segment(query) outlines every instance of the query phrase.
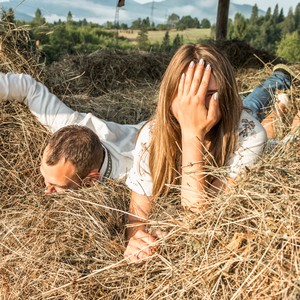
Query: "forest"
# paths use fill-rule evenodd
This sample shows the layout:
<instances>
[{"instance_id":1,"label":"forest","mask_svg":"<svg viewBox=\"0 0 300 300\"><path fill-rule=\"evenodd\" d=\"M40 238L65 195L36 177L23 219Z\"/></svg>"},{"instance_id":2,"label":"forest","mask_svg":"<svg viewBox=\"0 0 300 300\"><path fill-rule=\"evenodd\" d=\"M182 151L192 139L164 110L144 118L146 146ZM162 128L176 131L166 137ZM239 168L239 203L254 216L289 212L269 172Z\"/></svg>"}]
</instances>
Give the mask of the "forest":
<instances>
[{"instance_id":1,"label":"forest","mask_svg":"<svg viewBox=\"0 0 300 300\"><path fill-rule=\"evenodd\" d=\"M214 40L215 30L215 24L211 24L208 19L199 20L190 16L186 16L180 17L174 13L169 15L165 24L157 24L151 23L149 18L134 20L130 26L126 24L121 24L108 21L102 25L89 22L85 19L77 21L73 20L72 12L70 10L65 21L59 20L53 23L48 23L42 14L41 10L37 8L33 20L29 22L15 20L13 8L2 12L2 20L10 23L14 23L18 26L25 26L30 28L32 36L32 43L41 50L47 63L58 60L66 54L76 54L80 53L85 54L104 48L132 49L137 48L148 51L148 50L172 53L183 43L183 36L178 34L171 41L169 33L170 30L181 31L189 28L210 29L210 37ZM277 4L273 10L269 7L265 15L259 15L259 9L256 4L253 6L251 15L248 19L240 13L236 13L233 20L229 18L228 27L228 40L242 40L252 47L264 50L281 57L291 62L296 62L300 60L300 3L298 3L293 11L291 7L286 16ZM166 32L162 41L153 43L148 39L148 31L160 31L162 30ZM137 39L133 42L118 34L120 30L138 30ZM202 41L201 37L193 42ZM2 21L2 26L8 23Z\"/></svg>"}]
</instances>

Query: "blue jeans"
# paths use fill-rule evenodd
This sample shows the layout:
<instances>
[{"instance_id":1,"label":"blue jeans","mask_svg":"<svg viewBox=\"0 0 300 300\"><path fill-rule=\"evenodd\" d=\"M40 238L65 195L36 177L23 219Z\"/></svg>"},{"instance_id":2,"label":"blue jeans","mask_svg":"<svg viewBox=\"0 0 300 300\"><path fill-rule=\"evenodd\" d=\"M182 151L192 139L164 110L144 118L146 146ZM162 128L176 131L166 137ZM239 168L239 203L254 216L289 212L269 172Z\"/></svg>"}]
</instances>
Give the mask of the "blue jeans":
<instances>
[{"instance_id":1,"label":"blue jeans","mask_svg":"<svg viewBox=\"0 0 300 300\"><path fill-rule=\"evenodd\" d=\"M251 110L254 117L261 122L265 117L265 110L272 105L272 97L275 93L276 89L280 90L289 89L291 85L291 81L290 76L280 71L276 71L261 84L255 88L252 92L243 99L243 106Z\"/></svg>"}]
</instances>

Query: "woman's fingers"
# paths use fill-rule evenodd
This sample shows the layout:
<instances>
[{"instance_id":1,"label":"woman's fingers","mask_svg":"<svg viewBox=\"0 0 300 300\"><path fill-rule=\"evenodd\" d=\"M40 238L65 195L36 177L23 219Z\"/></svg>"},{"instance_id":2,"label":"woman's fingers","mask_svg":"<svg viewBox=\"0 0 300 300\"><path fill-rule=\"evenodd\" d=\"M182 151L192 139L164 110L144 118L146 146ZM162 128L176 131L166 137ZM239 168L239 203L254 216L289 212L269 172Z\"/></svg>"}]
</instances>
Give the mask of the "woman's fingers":
<instances>
[{"instance_id":1,"label":"woman's fingers","mask_svg":"<svg viewBox=\"0 0 300 300\"><path fill-rule=\"evenodd\" d=\"M156 238L154 237L142 230L138 230L134 236L130 239L124 254L124 256L128 262L132 262L137 263L147 259L154 255L156 251L156 247L155 242L156 242Z\"/></svg>"},{"instance_id":2,"label":"woman's fingers","mask_svg":"<svg viewBox=\"0 0 300 300\"><path fill-rule=\"evenodd\" d=\"M207 115L207 119L210 124L210 128L207 129L209 130L216 124L220 121L221 117L220 104L219 106L218 92L217 92L213 94L209 103L209 106Z\"/></svg>"},{"instance_id":3,"label":"woman's fingers","mask_svg":"<svg viewBox=\"0 0 300 300\"><path fill-rule=\"evenodd\" d=\"M205 68L201 82L200 86L199 84L198 95L204 99L206 95L210 81L211 73L211 68L210 64L207 64L206 68Z\"/></svg>"},{"instance_id":4,"label":"woman's fingers","mask_svg":"<svg viewBox=\"0 0 300 300\"><path fill-rule=\"evenodd\" d=\"M191 85L190 90L190 94L193 95L197 94L198 90L199 90L200 84L201 83L204 71L204 63L203 59L200 59L199 63L195 66L195 70Z\"/></svg>"},{"instance_id":5,"label":"woman's fingers","mask_svg":"<svg viewBox=\"0 0 300 300\"><path fill-rule=\"evenodd\" d=\"M186 95L188 95L190 91L190 89L193 79L194 75L195 65L194 61L191 61L188 68L185 76L184 85L184 89L183 93Z\"/></svg>"}]
</instances>

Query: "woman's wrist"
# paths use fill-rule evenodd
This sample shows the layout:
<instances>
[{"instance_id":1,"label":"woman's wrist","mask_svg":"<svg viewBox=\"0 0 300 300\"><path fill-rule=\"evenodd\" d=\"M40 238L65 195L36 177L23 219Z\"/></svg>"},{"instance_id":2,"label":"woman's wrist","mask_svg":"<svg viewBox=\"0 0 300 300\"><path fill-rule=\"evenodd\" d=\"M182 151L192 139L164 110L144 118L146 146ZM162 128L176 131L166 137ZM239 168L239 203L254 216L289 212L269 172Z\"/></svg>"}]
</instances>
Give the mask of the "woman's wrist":
<instances>
[{"instance_id":1,"label":"woman's wrist","mask_svg":"<svg viewBox=\"0 0 300 300\"><path fill-rule=\"evenodd\" d=\"M204 132L201 132L197 133L182 133L182 145L185 145L187 143L193 143L191 144L200 143L198 142L203 143L205 139L205 134Z\"/></svg>"}]
</instances>

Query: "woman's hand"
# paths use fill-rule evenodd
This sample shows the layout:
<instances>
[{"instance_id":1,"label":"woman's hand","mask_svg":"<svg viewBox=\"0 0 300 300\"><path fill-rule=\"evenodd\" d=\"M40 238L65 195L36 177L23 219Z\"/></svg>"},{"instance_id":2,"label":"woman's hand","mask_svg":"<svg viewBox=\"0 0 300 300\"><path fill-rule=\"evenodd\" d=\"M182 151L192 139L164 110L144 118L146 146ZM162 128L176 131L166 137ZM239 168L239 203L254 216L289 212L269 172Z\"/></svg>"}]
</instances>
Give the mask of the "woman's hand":
<instances>
[{"instance_id":1,"label":"woman's hand","mask_svg":"<svg viewBox=\"0 0 300 300\"><path fill-rule=\"evenodd\" d=\"M139 263L148 259L156 253L156 247L155 243L157 239L153 236L143 230L138 230L130 239L128 243L127 247L125 251L124 256L128 262L133 263Z\"/></svg>"},{"instance_id":2,"label":"woman's hand","mask_svg":"<svg viewBox=\"0 0 300 300\"><path fill-rule=\"evenodd\" d=\"M201 59L199 63L195 65L194 62L191 62L186 74L182 74L178 89L177 95L172 104L172 110L180 125L183 137L192 138L197 137L203 141L205 136L213 126L217 124L221 118L221 114L218 99L217 87L215 79L211 74L211 66L208 64L205 69L203 60Z\"/></svg>"}]
</instances>

